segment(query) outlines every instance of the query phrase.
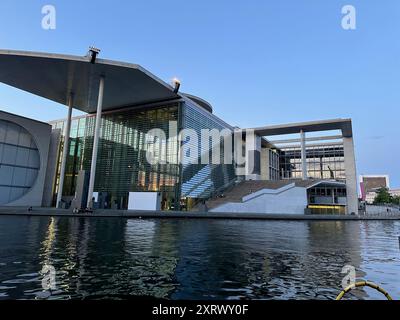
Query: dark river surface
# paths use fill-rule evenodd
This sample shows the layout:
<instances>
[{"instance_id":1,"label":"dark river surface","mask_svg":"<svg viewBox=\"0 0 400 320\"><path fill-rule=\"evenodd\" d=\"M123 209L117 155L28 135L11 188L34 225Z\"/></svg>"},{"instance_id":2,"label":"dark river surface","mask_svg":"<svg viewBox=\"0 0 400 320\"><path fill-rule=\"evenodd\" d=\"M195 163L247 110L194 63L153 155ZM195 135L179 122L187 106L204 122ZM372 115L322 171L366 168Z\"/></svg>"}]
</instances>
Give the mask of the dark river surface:
<instances>
[{"instance_id":1,"label":"dark river surface","mask_svg":"<svg viewBox=\"0 0 400 320\"><path fill-rule=\"evenodd\" d=\"M200 220L180 219L148 220L109 218L0 217L0 299L68 299L127 298L135 296L147 296L172 299L334 299L341 289L341 281L346 274L341 272L345 265L354 266L358 279L370 280L382 286L396 299L400 299L400 221L329 221L319 222L295 221L227 220ZM345 299L383 299L382 295L372 289L358 289L346 295ZM41 269L46 265L55 267L55 288L50 291L43 290L42 281L46 273Z\"/></svg>"}]
</instances>

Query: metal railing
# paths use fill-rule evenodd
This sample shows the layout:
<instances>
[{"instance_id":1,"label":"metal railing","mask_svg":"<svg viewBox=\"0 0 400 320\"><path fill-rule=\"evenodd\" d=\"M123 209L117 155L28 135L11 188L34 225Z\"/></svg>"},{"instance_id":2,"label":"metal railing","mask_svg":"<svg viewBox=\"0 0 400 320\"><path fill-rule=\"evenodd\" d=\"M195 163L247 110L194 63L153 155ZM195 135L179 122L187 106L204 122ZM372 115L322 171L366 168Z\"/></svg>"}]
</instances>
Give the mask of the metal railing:
<instances>
[{"instance_id":1,"label":"metal railing","mask_svg":"<svg viewBox=\"0 0 400 320\"><path fill-rule=\"evenodd\" d=\"M360 212L361 215L372 216L400 216L400 207L396 205L390 204L386 205L366 205L365 208L361 209Z\"/></svg>"}]
</instances>

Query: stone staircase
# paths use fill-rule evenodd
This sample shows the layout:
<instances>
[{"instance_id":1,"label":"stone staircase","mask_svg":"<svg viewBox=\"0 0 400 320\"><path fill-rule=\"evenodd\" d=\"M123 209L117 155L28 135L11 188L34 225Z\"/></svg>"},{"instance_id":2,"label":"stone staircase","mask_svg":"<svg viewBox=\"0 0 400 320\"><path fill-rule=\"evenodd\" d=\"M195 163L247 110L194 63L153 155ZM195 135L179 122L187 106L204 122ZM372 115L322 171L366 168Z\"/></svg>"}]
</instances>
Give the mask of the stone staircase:
<instances>
[{"instance_id":1,"label":"stone staircase","mask_svg":"<svg viewBox=\"0 0 400 320\"><path fill-rule=\"evenodd\" d=\"M209 210L217 207L225 203L230 202L241 202L242 198L253 193L266 188L269 189L278 189L292 182L288 181L255 181L249 180L251 181L243 181L239 183L230 190L222 194L218 197L207 200L207 206Z\"/></svg>"},{"instance_id":2,"label":"stone staircase","mask_svg":"<svg viewBox=\"0 0 400 320\"><path fill-rule=\"evenodd\" d=\"M235 202L240 203L244 197L251 194L263 189L271 189L276 190L288 185L294 183L298 186L306 187L316 182L318 180L279 180L275 181L265 180L251 180L247 181L243 181L234 186L228 190L224 193L217 197L209 199L206 203L209 210L213 209L225 203L230 202Z\"/></svg>"}]
</instances>

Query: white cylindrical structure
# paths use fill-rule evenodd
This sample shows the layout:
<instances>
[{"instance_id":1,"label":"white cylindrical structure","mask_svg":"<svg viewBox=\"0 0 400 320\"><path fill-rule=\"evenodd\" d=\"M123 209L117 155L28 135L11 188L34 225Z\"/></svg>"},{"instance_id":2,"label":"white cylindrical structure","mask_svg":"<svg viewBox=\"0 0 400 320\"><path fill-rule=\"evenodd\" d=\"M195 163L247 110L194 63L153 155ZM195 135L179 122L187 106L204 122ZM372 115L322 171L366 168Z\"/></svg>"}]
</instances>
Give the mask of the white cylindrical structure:
<instances>
[{"instance_id":1,"label":"white cylindrical structure","mask_svg":"<svg viewBox=\"0 0 400 320\"><path fill-rule=\"evenodd\" d=\"M71 125L73 104L73 97L72 92L69 97L68 106L69 107L68 111L68 115L65 127L64 134L64 142L62 160L61 164L59 182L58 186L58 190L56 204L56 208L60 208L62 197L64 180L65 176L65 172L67 157L69 150L69 142Z\"/></svg>"},{"instance_id":2,"label":"white cylindrical structure","mask_svg":"<svg viewBox=\"0 0 400 320\"><path fill-rule=\"evenodd\" d=\"M101 122L102 110L104 91L104 84L105 80L104 76L101 76L100 79L99 87L98 102L96 116L96 121L95 126L93 146L91 166L89 181L88 193L87 206L88 208L92 208L92 200L93 196L95 179L97 159L99 139L100 137L100 130Z\"/></svg>"},{"instance_id":3,"label":"white cylindrical structure","mask_svg":"<svg viewBox=\"0 0 400 320\"><path fill-rule=\"evenodd\" d=\"M302 129L300 133L301 139L301 158L302 174L302 178L303 180L307 180L308 178L307 169L307 165L306 146L306 138L305 133Z\"/></svg>"}]
</instances>

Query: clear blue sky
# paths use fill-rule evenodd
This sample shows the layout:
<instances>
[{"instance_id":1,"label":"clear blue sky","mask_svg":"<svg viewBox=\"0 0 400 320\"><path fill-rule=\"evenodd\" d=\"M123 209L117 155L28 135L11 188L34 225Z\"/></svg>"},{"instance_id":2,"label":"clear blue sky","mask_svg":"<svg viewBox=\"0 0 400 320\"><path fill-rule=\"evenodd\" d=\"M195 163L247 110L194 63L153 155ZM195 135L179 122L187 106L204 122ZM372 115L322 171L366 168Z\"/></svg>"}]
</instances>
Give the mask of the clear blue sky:
<instances>
[{"instance_id":1,"label":"clear blue sky","mask_svg":"<svg viewBox=\"0 0 400 320\"><path fill-rule=\"evenodd\" d=\"M331 118L353 118L358 170L362 174L390 173L392 187L400 187L400 107L400 1L396 0L322 0L229 1L193 0L145 1L1 0L0 5L0 48L85 55L90 44L103 49L100 57L138 63L166 81L176 76L182 80L182 90L201 96L213 104L216 114L231 124L246 127ZM0 84L0 109L45 121L66 116L65 107ZM55 5L57 12L57 30L47 32L41 28L42 6L47 4ZM357 30L344 31L341 26L341 7L347 4L355 6L357 13Z\"/></svg>"}]
</instances>

